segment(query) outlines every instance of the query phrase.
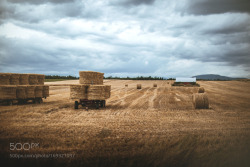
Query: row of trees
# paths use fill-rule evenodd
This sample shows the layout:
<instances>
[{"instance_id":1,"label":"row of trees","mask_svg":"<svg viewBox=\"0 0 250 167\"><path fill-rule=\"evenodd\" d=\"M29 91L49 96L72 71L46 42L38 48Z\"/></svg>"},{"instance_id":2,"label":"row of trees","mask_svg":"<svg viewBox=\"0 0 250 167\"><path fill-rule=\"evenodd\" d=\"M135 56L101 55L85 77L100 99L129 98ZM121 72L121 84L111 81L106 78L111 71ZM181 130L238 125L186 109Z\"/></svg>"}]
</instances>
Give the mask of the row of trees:
<instances>
[{"instance_id":1,"label":"row of trees","mask_svg":"<svg viewBox=\"0 0 250 167\"><path fill-rule=\"evenodd\" d=\"M45 75L45 79L73 79L71 80L75 79L79 79L79 77L72 76L70 75L66 76L52 75Z\"/></svg>"},{"instance_id":2,"label":"row of trees","mask_svg":"<svg viewBox=\"0 0 250 167\"><path fill-rule=\"evenodd\" d=\"M134 77L116 77L111 76L107 77L104 77L104 79L114 79L129 80L164 80L164 78L162 77L152 77L150 76L146 77L142 76Z\"/></svg>"},{"instance_id":3,"label":"row of trees","mask_svg":"<svg viewBox=\"0 0 250 167\"><path fill-rule=\"evenodd\" d=\"M150 76L146 77L142 76L134 77L116 77L111 76L107 77L104 77L104 79L114 79L129 80L164 80L164 78L162 77L152 77ZM52 75L47 75L46 74L45 79L79 79L79 77L72 76L70 75L66 76Z\"/></svg>"}]
</instances>

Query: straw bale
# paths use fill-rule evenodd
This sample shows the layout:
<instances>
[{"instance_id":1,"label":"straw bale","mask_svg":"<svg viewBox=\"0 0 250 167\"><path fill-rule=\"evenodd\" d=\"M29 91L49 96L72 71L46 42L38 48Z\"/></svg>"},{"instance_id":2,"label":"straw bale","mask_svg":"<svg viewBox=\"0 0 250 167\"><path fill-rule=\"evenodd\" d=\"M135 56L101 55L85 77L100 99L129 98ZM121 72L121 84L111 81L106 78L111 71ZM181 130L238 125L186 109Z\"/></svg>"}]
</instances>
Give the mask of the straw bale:
<instances>
[{"instance_id":1,"label":"straw bale","mask_svg":"<svg viewBox=\"0 0 250 167\"><path fill-rule=\"evenodd\" d=\"M104 100L110 97L111 93L110 94L111 90L111 86L109 85L90 85L88 88L88 100Z\"/></svg>"},{"instance_id":2,"label":"straw bale","mask_svg":"<svg viewBox=\"0 0 250 167\"><path fill-rule=\"evenodd\" d=\"M43 86L43 97L49 97L49 86Z\"/></svg>"},{"instance_id":3,"label":"straw bale","mask_svg":"<svg viewBox=\"0 0 250 167\"><path fill-rule=\"evenodd\" d=\"M1 100L16 99L16 86L8 85L3 85L5 86L0 86L0 98Z\"/></svg>"},{"instance_id":4,"label":"straw bale","mask_svg":"<svg viewBox=\"0 0 250 167\"><path fill-rule=\"evenodd\" d=\"M36 74L29 74L29 85L38 85L38 81L37 76Z\"/></svg>"},{"instance_id":5,"label":"straw bale","mask_svg":"<svg viewBox=\"0 0 250 167\"><path fill-rule=\"evenodd\" d=\"M205 91L206 90L202 87L201 86L198 90L198 93L204 93Z\"/></svg>"},{"instance_id":6,"label":"straw bale","mask_svg":"<svg viewBox=\"0 0 250 167\"><path fill-rule=\"evenodd\" d=\"M45 75L41 74L37 74L37 77L38 85L44 85L45 77Z\"/></svg>"},{"instance_id":7,"label":"straw bale","mask_svg":"<svg viewBox=\"0 0 250 167\"><path fill-rule=\"evenodd\" d=\"M12 74L6 73L0 73L0 85L10 85L10 75Z\"/></svg>"},{"instance_id":8,"label":"straw bale","mask_svg":"<svg viewBox=\"0 0 250 167\"><path fill-rule=\"evenodd\" d=\"M23 85L20 86L20 85L16 87L16 95L17 99L26 99L26 92L27 86Z\"/></svg>"},{"instance_id":9,"label":"straw bale","mask_svg":"<svg viewBox=\"0 0 250 167\"><path fill-rule=\"evenodd\" d=\"M128 84L125 84L125 87L128 87Z\"/></svg>"},{"instance_id":10,"label":"straw bale","mask_svg":"<svg viewBox=\"0 0 250 167\"><path fill-rule=\"evenodd\" d=\"M154 82L153 87L157 87L157 84L155 83Z\"/></svg>"},{"instance_id":11,"label":"straw bale","mask_svg":"<svg viewBox=\"0 0 250 167\"><path fill-rule=\"evenodd\" d=\"M79 71L79 77L80 75L79 82L81 84L85 84L98 85L102 85L103 83L103 76L104 74L99 72L87 71Z\"/></svg>"},{"instance_id":12,"label":"straw bale","mask_svg":"<svg viewBox=\"0 0 250 167\"><path fill-rule=\"evenodd\" d=\"M43 97L43 86L39 85L37 86L35 86L35 97Z\"/></svg>"},{"instance_id":13,"label":"straw bale","mask_svg":"<svg viewBox=\"0 0 250 167\"><path fill-rule=\"evenodd\" d=\"M20 74L19 79L19 85L29 85L29 74Z\"/></svg>"},{"instance_id":14,"label":"straw bale","mask_svg":"<svg viewBox=\"0 0 250 167\"><path fill-rule=\"evenodd\" d=\"M209 107L209 102L208 97L206 93L197 93L193 94L193 100L194 108L197 109L208 109Z\"/></svg>"},{"instance_id":15,"label":"straw bale","mask_svg":"<svg viewBox=\"0 0 250 167\"><path fill-rule=\"evenodd\" d=\"M19 74L14 73L10 74L10 85L19 85L19 78L20 74Z\"/></svg>"},{"instance_id":16,"label":"straw bale","mask_svg":"<svg viewBox=\"0 0 250 167\"><path fill-rule=\"evenodd\" d=\"M83 85L79 84L77 85L71 85L70 88L70 98L73 99L87 99L87 91L88 85Z\"/></svg>"},{"instance_id":17,"label":"straw bale","mask_svg":"<svg viewBox=\"0 0 250 167\"><path fill-rule=\"evenodd\" d=\"M35 88L37 87L29 85L26 87L26 98L35 98Z\"/></svg>"},{"instance_id":18,"label":"straw bale","mask_svg":"<svg viewBox=\"0 0 250 167\"><path fill-rule=\"evenodd\" d=\"M141 84L137 84L137 89L141 89L142 88Z\"/></svg>"}]
</instances>

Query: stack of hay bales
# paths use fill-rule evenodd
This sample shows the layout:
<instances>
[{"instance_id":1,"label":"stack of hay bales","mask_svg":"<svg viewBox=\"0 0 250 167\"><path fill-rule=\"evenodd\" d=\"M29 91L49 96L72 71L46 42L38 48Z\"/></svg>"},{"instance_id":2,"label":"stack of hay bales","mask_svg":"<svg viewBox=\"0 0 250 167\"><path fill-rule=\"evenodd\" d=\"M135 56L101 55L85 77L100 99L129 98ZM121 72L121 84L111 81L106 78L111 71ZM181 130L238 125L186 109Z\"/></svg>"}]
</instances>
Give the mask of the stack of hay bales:
<instances>
[{"instance_id":1,"label":"stack of hay bales","mask_svg":"<svg viewBox=\"0 0 250 167\"><path fill-rule=\"evenodd\" d=\"M80 84L70 86L70 98L73 99L78 99L97 100L104 100L110 97L111 93L111 86L109 85L103 85L103 73L90 71L80 71L79 74L80 77L79 82Z\"/></svg>"},{"instance_id":2,"label":"stack of hay bales","mask_svg":"<svg viewBox=\"0 0 250 167\"><path fill-rule=\"evenodd\" d=\"M80 71L79 74L80 77L79 82L80 84L84 84L99 85L103 85L103 79L104 73L89 71Z\"/></svg>"},{"instance_id":3,"label":"stack of hay bales","mask_svg":"<svg viewBox=\"0 0 250 167\"><path fill-rule=\"evenodd\" d=\"M10 99L11 100L20 99L39 98L48 97L49 95L49 86L44 86L44 83L45 75L39 74L29 74L9 73L0 73L0 100L6 100Z\"/></svg>"},{"instance_id":4,"label":"stack of hay bales","mask_svg":"<svg viewBox=\"0 0 250 167\"><path fill-rule=\"evenodd\" d=\"M193 104L195 109L209 109L209 102L207 94L205 93L205 89L202 87L198 89L198 93L193 94Z\"/></svg>"}]
</instances>

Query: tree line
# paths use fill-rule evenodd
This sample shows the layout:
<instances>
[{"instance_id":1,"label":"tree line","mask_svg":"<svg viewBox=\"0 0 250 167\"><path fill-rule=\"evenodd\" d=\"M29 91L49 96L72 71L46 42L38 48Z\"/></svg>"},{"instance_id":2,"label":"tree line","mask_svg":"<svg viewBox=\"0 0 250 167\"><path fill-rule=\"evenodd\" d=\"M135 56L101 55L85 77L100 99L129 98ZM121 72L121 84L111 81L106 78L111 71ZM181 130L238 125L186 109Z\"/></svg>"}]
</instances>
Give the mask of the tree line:
<instances>
[{"instance_id":1,"label":"tree line","mask_svg":"<svg viewBox=\"0 0 250 167\"><path fill-rule=\"evenodd\" d=\"M127 77L129 76L125 77L116 77L110 76L108 77L104 77L104 79L113 79L128 80L164 80L164 78L162 77L155 77L157 76L153 77L149 76L145 77L144 76L132 77Z\"/></svg>"},{"instance_id":2,"label":"tree line","mask_svg":"<svg viewBox=\"0 0 250 167\"><path fill-rule=\"evenodd\" d=\"M143 76L133 77L116 77L110 76L108 77L104 77L104 79L113 79L128 80L166 80L162 77L155 77L157 76L153 77L149 76L147 77ZM71 79L79 79L79 77L72 76L70 75L66 76L54 75L45 75L45 79L66 79L64 80Z\"/></svg>"}]
</instances>

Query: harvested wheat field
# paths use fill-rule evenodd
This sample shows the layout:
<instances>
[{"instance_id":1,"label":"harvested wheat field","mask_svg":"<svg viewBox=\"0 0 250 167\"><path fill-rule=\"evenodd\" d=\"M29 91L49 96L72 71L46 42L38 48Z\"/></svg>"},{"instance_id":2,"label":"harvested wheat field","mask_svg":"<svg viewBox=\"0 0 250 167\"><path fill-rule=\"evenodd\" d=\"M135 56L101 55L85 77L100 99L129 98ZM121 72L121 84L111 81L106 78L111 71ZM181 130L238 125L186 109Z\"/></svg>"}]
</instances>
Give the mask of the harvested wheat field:
<instances>
[{"instance_id":1,"label":"harvested wheat field","mask_svg":"<svg viewBox=\"0 0 250 167\"><path fill-rule=\"evenodd\" d=\"M250 165L250 82L230 81L206 81L198 82L206 91L209 101L209 109L194 109L192 95L198 92L199 87L173 87L165 81L139 81L117 80L104 80L104 84L111 85L111 96L106 103L106 108L86 110L80 107L75 111L74 106L74 101L70 99L70 84L79 84L78 80L44 83L50 86L50 97L44 100L43 104L35 104L4 106L0 106L0 127L1 159L6 161L10 164L28 163L34 166L43 166L51 163L55 166L104 166L189 166L226 166L239 166L246 167ZM10 150L10 142L20 148L16 143L39 143L39 146L25 150ZM54 156L63 154L63 157L11 158L12 154L23 155L31 154L36 155L42 154ZM141 84L143 89L137 89L137 84ZM155 83L158 87L152 87Z\"/></svg>"}]
</instances>

